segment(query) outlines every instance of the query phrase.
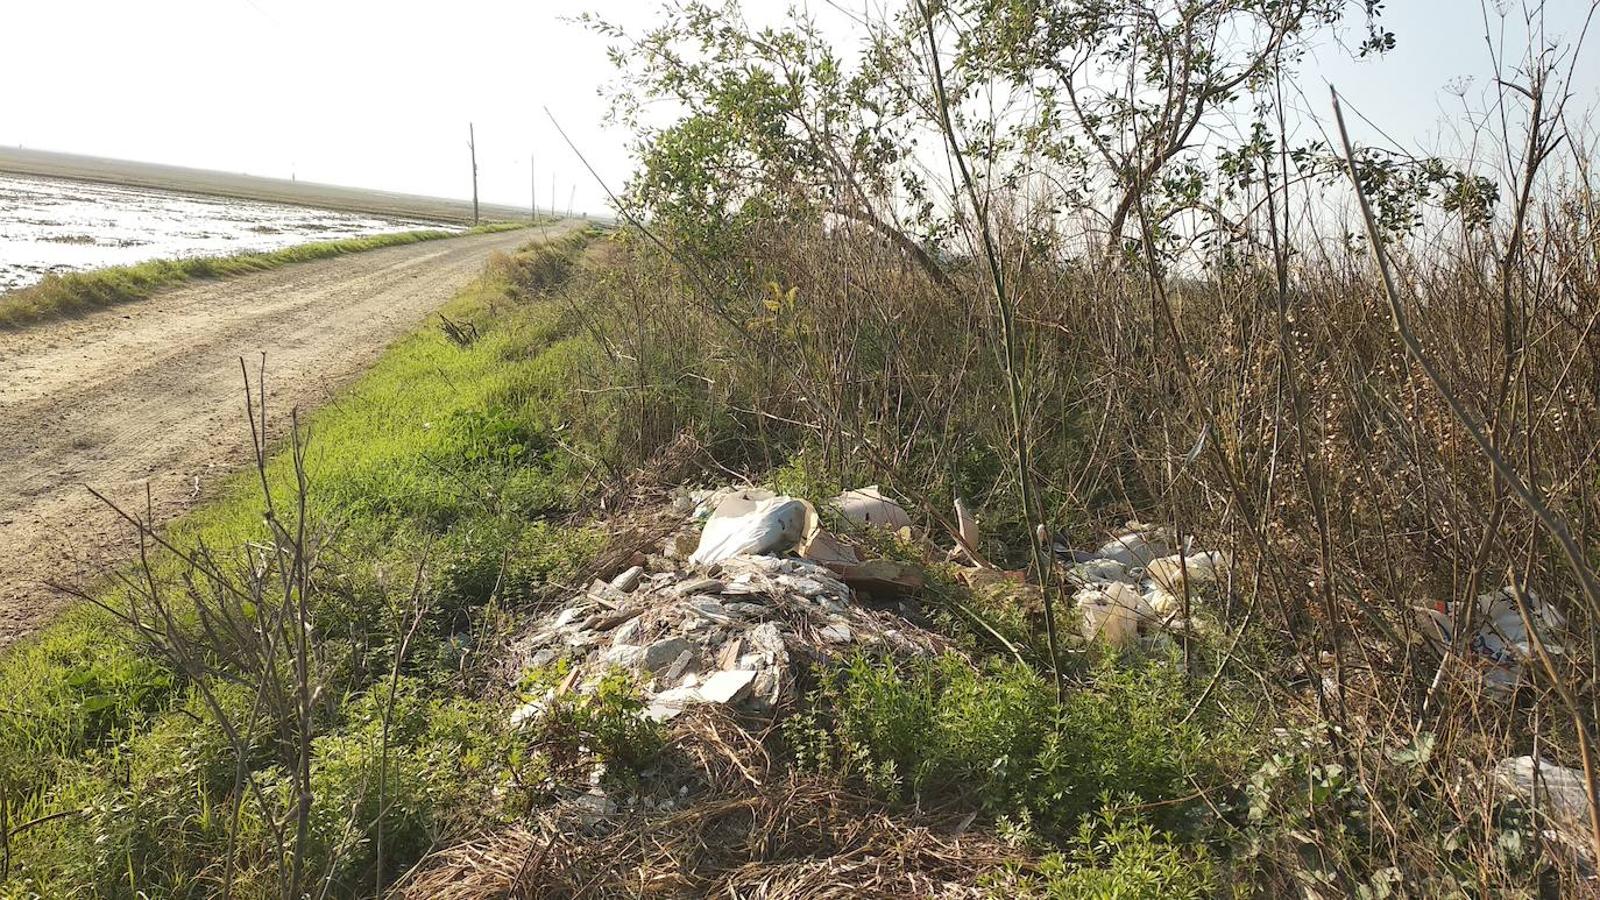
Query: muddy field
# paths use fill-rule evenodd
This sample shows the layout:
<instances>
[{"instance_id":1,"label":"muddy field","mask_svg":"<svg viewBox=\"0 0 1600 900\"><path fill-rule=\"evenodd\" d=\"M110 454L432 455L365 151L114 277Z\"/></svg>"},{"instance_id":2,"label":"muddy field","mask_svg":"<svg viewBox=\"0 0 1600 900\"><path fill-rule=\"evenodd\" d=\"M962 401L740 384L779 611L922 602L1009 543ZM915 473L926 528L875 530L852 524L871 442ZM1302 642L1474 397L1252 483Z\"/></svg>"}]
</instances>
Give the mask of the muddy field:
<instances>
[{"instance_id":1,"label":"muddy field","mask_svg":"<svg viewBox=\"0 0 1600 900\"><path fill-rule=\"evenodd\" d=\"M0 174L0 292L27 286L52 273L63 273L153 260L271 250L312 241L329 240L421 228L453 227L415 219L397 219L287 205L59 179Z\"/></svg>"},{"instance_id":2,"label":"muddy field","mask_svg":"<svg viewBox=\"0 0 1600 900\"><path fill-rule=\"evenodd\" d=\"M58 178L203 195L331 209L389 219L410 219L470 225L473 217L472 201L321 184L303 180L292 180L11 147L0 147L0 173L21 176ZM485 220L521 220L528 216L527 208L483 203L480 212Z\"/></svg>"}]
</instances>

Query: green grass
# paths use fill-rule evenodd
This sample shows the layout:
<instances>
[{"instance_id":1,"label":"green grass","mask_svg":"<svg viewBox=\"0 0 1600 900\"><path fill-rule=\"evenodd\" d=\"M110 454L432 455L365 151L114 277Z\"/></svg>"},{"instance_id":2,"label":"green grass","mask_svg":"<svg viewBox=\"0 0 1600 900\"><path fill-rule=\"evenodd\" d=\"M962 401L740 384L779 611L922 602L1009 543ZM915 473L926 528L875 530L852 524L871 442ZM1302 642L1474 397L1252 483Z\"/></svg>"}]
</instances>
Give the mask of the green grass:
<instances>
[{"instance_id":1,"label":"green grass","mask_svg":"<svg viewBox=\"0 0 1600 900\"><path fill-rule=\"evenodd\" d=\"M482 337L463 349L431 327L397 343L359 381L305 421L313 530L323 542L314 609L326 674L314 755L315 796L308 863L338 897L360 894L405 869L438 840L525 809L529 801L516 769L528 763L509 746L504 706L468 689L477 625L495 619L485 608L513 607L539 597L547 585L572 580L604 542L595 529L562 525L584 476L554 444L539 397L556 397L567 372L545 357L583 355L563 305L539 297L569 270L580 241L493 257L484 275L443 309L452 320L474 323ZM11 834L0 896L199 896L214 893L227 849L236 759L193 682L135 640L109 614L86 605L0 655L0 822ZM223 559L246 560L246 545L265 536L261 487L252 473L240 473L216 497L167 529L178 547L212 547ZM274 894L273 843L254 792L240 805L234 895L248 897ZM291 788L270 733L264 731L247 761L264 797L280 797ZM380 814L377 798L379 706L397 677L398 695L389 738L389 792ZM396 660L417 572L429 610L403 661ZM293 494L293 462L281 447L266 467L272 492L282 502ZM210 685L225 707L247 708L252 692L222 680ZM385 828L384 858L360 834L381 816ZM176 559L156 560L157 577L172 584L181 572ZM100 597L114 608L123 601L108 587Z\"/></svg>"},{"instance_id":2,"label":"green grass","mask_svg":"<svg viewBox=\"0 0 1600 900\"><path fill-rule=\"evenodd\" d=\"M146 298L158 290L194 279L226 278L298 263L389 247L482 233L492 233L528 227L526 223L505 223L482 224L464 232L437 230L417 230L303 244L272 251L244 253L228 256L155 261L62 275L49 275L37 284L0 295L0 328L15 328L47 319Z\"/></svg>"}]
</instances>

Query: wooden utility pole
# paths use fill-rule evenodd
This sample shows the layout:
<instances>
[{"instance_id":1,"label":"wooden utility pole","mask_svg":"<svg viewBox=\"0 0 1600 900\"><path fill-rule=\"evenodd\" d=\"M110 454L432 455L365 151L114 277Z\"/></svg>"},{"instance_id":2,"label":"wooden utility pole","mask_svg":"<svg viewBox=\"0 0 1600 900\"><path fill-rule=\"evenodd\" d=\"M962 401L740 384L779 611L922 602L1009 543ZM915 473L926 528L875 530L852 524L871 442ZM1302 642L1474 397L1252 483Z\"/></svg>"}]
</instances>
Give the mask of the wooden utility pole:
<instances>
[{"instance_id":1,"label":"wooden utility pole","mask_svg":"<svg viewBox=\"0 0 1600 900\"><path fill-rule=\"evenodd\" d=\"M469 122L469 149L471 156L473 192L473 222L475 226L479 223L478 171L475 152L475 134L473 124Z\"/></svg>"}]
</instances>

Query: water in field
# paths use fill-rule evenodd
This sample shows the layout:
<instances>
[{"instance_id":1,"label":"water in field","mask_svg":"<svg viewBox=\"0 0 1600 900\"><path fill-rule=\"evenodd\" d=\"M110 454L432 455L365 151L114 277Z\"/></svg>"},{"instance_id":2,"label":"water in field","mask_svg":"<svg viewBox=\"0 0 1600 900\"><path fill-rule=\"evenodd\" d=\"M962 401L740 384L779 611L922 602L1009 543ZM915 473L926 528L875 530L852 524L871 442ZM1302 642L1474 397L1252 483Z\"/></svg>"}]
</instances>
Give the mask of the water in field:
<instances>
[{"instance_id":1,"label":"water in field","mask_svg":"<svg viewBox=\"0 0 1600 900\"><path fill-rule=\"evenodd\" d=\"M50 274L137 263L154 259L220 255L276 249L303 243L438 226L433 224L279 204L192 195L158 190L58 179L0 174L0 293L31 284Z\"/></svg>"}]
</instances>

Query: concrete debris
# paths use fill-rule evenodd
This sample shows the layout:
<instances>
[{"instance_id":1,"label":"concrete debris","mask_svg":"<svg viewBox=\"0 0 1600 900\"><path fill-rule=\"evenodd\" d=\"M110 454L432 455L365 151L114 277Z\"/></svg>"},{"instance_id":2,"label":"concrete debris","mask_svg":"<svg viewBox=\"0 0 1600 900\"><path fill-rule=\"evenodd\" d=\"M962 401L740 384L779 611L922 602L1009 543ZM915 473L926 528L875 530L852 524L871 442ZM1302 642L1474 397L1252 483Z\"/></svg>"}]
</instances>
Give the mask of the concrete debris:
<instances>
[{"instance_id":1,"label":"concrete debris","mask_svg":"<svg viewBox=\"0 0 1600 900\"><path fill-rule=\"evenodd\" d=\"M630 592L636 588L644 572L643 566L635 565L616 576L610 583L610 586L623 593Z\"/></svg>"},{"instance_id":2,"label":"concrete debris","mask_svg":"<svg viewBox=\"0 0 1600 900\"><path fill-rule=\"evenodd\" d=\"M847 520L859 525L878 527L894 530L912 525L910 515L897 502L882 495L877 484L860 489L845 491L833 499L832 504Z\"/></svg>"},{"instance_id":3,"label":"concrete debris","mask_svg":"<svg viewBox=\"0 0 1600 900\"><path fill-rule=\"evenodd\" d=\"M1477 600L1475 622L1478 626L1466 644L1468 659L1481 674L1485 688L1492 698L1507 699L1522 682L1523 662L1536 652L1512 589L1505 587L1482 595ZM1540 641L1551 655L1564 653L1564 648L1557 638L1567 629L1565 619L1555 607L1544 602L1532 590L1524 590L1523 597ZM1462 603L1440 603L1418 609L1425 631L1432 637L1441 653L1451 653L1456 642L1457 619L1464 610Z\"/></svg>"},{"instance_id":4,"label":"concrete debris","mask_svg":"<svg viewBox=\"0 0 1600 900\"><path fill-rule=\"evenodd\" d=\"M949 647L943 639L891 614L858 606L854 591L832 570L811 560L739 554L719 561L710 574L675 570L677 564L656 557L650 567L668 566L669 571L640 570L629 593L617 595L616 581L598 581L528 629L512 646L513 657L524 666L547 665L564 658L573 665L569 689L588 693L613 669L626 670L638 681L649 718L664 722L699 704L718 704L757 714L771 714L795 697L798 664L836 659L862 646L902 658L935 653ZM514 720L519 723L538 717L553 695L519 707Z\"/></svg>"}]
</instances>

